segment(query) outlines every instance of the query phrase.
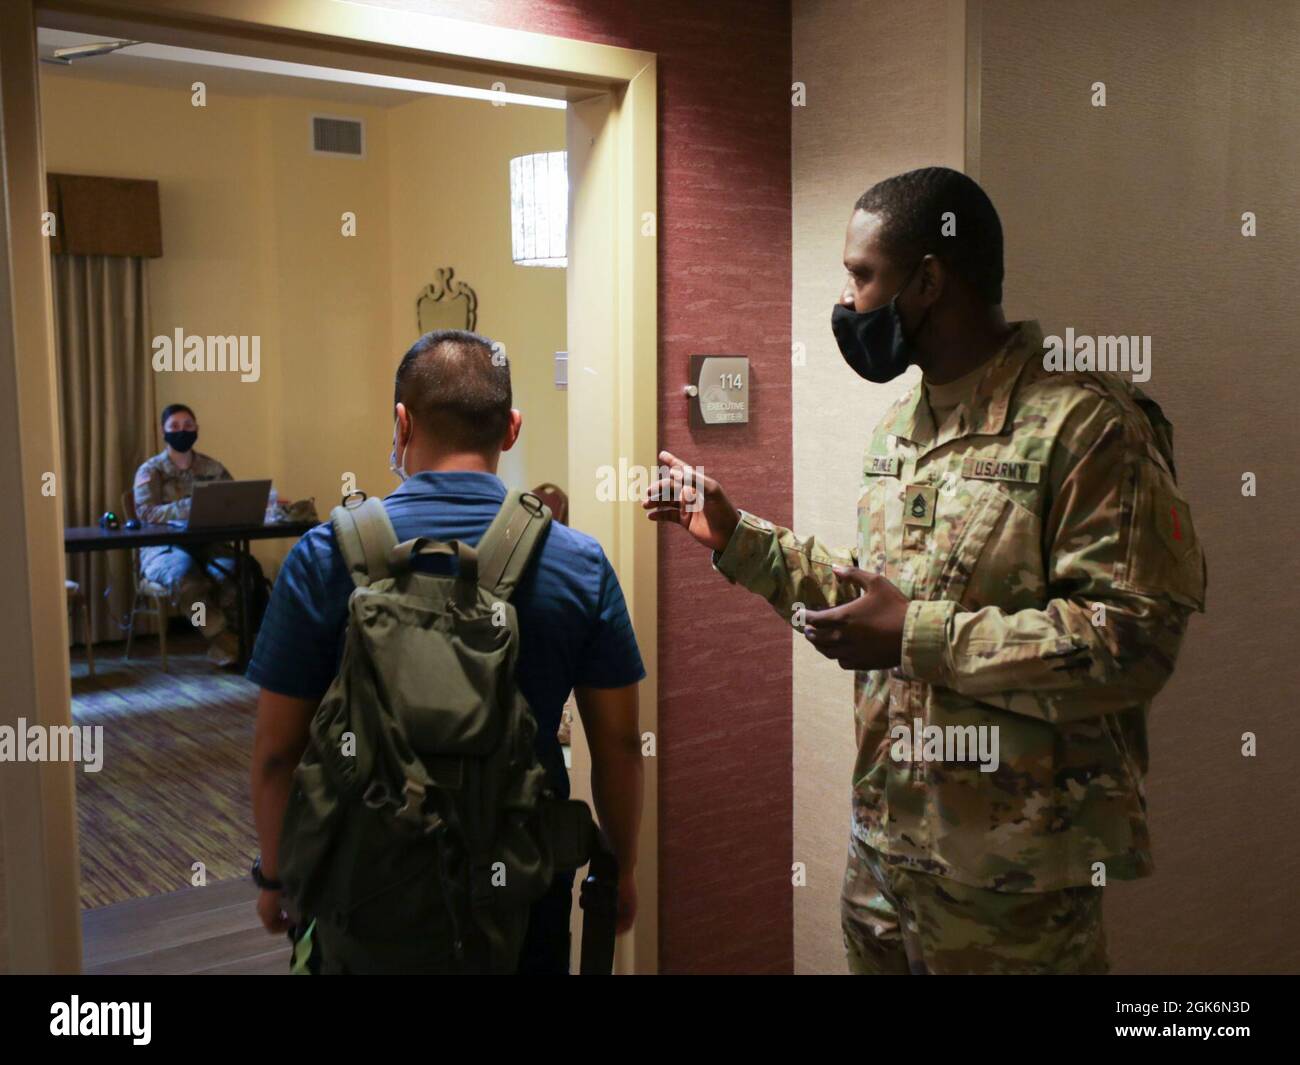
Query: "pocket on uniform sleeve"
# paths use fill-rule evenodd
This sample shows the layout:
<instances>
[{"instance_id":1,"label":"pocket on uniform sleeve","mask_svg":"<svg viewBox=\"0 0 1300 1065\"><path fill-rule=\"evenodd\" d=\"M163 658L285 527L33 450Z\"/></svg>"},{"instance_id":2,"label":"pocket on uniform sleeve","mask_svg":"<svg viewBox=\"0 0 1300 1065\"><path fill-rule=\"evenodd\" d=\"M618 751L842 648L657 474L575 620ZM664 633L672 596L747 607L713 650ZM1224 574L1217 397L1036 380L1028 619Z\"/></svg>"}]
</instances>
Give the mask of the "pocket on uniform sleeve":
<instances>
[{"instance_id":1,"label":"pocket on uniform sleeve","mask_svg":"<svg viewBox=\"0 0 1300 1065\"><path fill-rule=\"evenodd\" d=\"M1206 568L1203 551L1195 530L1188 502L1170 475L1150 459L1137 462L1134 499L1130 520L1124 580L1121 585L1144 595L1167 598L1199 611L1204 611Z\"/></svg>"}]
</instances>

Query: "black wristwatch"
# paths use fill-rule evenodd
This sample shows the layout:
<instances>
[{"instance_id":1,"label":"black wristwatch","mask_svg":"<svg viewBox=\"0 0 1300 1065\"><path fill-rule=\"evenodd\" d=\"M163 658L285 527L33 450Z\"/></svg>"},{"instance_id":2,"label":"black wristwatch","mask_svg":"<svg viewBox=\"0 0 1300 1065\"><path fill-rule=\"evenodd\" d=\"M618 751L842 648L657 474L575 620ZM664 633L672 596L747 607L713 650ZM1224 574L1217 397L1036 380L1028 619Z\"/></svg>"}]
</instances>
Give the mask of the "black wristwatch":
<instances>
[{"instance_id":1,"label":"black wristwatch","mask_svg":"<svg viewBox=\"0 0 1300 1065\"><path fill-rule=\"evenodd\" d=\"M251 869L251 875L253 880L259 888L266 890L283 890L283 883L266 877L262 871L260 855L253 863Z\"/></svg>"}]
</instances>

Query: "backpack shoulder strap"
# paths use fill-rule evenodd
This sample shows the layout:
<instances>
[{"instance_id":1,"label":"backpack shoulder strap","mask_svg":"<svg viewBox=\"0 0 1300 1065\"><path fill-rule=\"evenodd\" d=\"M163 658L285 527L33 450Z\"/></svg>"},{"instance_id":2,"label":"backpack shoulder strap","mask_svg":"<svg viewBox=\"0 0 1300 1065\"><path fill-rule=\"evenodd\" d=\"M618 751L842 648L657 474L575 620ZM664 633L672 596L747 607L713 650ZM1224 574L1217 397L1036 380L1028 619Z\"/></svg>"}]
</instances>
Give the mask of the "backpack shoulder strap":
<instances>
[{"instance_id":1,"label":"backpack shoulder strap","mask_svg":"<svg viewBox=\"0 0 1300 1065\"><path fill-rule=\"evenodd\" d=\"M537 496L530 492L511 490L498 513L477 546L479 585L501 599L508 599L525 572L541 538L551 521L551 512Z\"/></svg>"},{"instance_id":2,"label":"backpack shoulder strap","mask_svg":"<svg viewBox=\"0 0 1300 1065\"><path fill-rule=\"evenodd\" d=\"M389 575L389 553L397 543L396 536L381 499L371 497L354 506L341 505L332 509L331 520L336 540L355 586L364 587Z\"/></svg>"}]
</instances>

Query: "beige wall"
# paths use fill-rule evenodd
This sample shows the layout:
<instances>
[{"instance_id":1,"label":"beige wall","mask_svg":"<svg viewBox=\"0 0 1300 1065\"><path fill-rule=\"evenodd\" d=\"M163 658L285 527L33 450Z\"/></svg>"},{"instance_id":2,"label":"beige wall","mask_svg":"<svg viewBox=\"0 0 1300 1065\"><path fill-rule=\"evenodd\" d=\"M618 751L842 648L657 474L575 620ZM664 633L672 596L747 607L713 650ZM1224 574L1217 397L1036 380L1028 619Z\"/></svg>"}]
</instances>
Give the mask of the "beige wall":
<instances>
[{"instance_id":1,"label":"beige wall","mask_svg":"<svg viewBox=\"0 0 1300 1065\"><path fill-rule=\"evenodd\" d=\"M527 425L519 447L503 462L502 475L510 483L565 482L566 410L564 393L554 390L552 352L565 346L564 270L515 267L510 261L508 159L517 154L564 148L564 112L422 96L389 109L287 96L209 95L206 108L192 108L188 92L55 75L41 78L47 169L159 180L165 256L149 264L153 332L261 336L261 379L242 384L236 375L158 374L157 403L180 401L195 406L201 421L201 449L221 459L237 477L270 477L283 498L315 497L322 518L338 500L346 473L370 494L386 494L396 483L387 468L391 437L392 380L399 356L417 335L414 300L437 266L451 265L479 294L479 329L505 341ZM308 120L315 112L365 121L365 156L359 160L309 152ZM270 541L256 547L265 565L278 564L290 542ZM341 235L342 212L356 213L356 236Z\"/></svg>"},{"instance_id":2,"label":"beige wall","mask_svg":"<svg viewBox=\"0 0 1300 1065\"><path fill-rule=\"evenodd\" d=\"M1001 0L983 5L980 179L1000 210L1007 240L1007 314L1038 316L1049 334L1073 325L1077 332L1151 334L1153 374L1145 389L1174 423L1178 472L1208 557L1208 613L1193 619L1175 677L1153 706L1148 794L1157 873L1145 882L1113 886L1107 897L1107 924L1117 972L1295 971L1300 949L1294 901L1300 866L1293 815L1300 809L1294 639L1300 623L1294 591L1300 570L1292 544L1300 499L1295 471L1300 435L1290 402L1300 384L1295 348L1300 318L1293 292L1300 213L1294 193L1300 146L1294 103L1300 93L1300 8L1293 4L1105 0L1083 5L1056 0ZM1240 756L1243 731L1259 735L1259 758ZM1242 498L1241 475L1258 474L1259 496ZM1241 213L1257 214L1259 236L1241 236ZM1091 84L1106 83L1107 107L1090 107Z\"/></svg>"},{"instance_id":3,"label":"beige wall","mask_svg":"<svg viewBox=\"0 0 1300 1065\"><path fill-rule=\"evenodd\" d=\"M315 497L323 516L338 498L341 472L354 471L363 487L388 490L383 425L365 424L384 392L372 367L392 361L386 285L388 276L387 159L382 110L293 98L208 95L207 107L194 108L186 91L45 75L41 87L47 170L158 179L165 255L149 264L152 332L257 336L261 338L261 377L245 383L232 373L158 373L155 379L158 405L182 401L194 407L200 420L200 449L220 459L237 478L270 477L282 497ZM314 111L365 120L368 154L359 161L309 153L306 117ZM340 235L340 211L356 210L359 220L356 238ZM256 547L264 563L282 558L288 543L270 542Z\"/></svg>"},{"instance_id":4,"label":"beige wall","mask_svg":"<svg viewBox=\"0 0 1300 1065\"><path fill-rule=\"evenodd\" d=\"M959 6L940 0L843 3L838 0L809 0L794 5L794 78L807 85L807 107L795 109L793 128L793 341L806 347L806 363L792 366L795 528L843 546L856 544L856 506L861 484L861 459L871 432L889 404L915 380L916 370L885 386L864 383L843 363L830 330L830 313L845 280L842 257L845 228L857 197L874 182L895 173L923 165L961 166L963 31ZM807 886L795 888L795 973L846 972L837 907L849 836L851 771L855 754L851 676L794 639L794 860L807 866Z\"/></svg>"},{"instance_id":5,"label":"beige wall","mask_svg":"<svg viewBox=\"0 0 1300 1065\"><path fill-rule=\"evenodd\" d=\"M554 388L554 353L565 349L565 269L515 266L511 260L509 197L509 159L534 152L565 149L565 112L424 96L389 112L392 260L391 311L395 352L400 353L416 337L415 299L439 266L454 266L457 278L471 284L479 298L478 331L504 344L510 363L515 406L525 414L520 446L503 456L500 474L511 487L533 487L547 480L567 488L567 394Z\"/></svg>"},{"instance_id":6,"label":"beige wall","mask_svg":"<svg viewBox=\"0 0 1300 1065\"><path fill-rule=\"evenodd\" d=\"M41 92L46 168L55 171L159 180L165 258L149 262L153 333L170 333L179 325L189 334L262 334L263 381L278 375L274 330L265 316L271 279L269 267L255 256L266 230L266 216L248 194L259 187L265 146L250 106L212 98L208 108L191 108L187 93L42 75ZM155 377L158 406L177 401L193 405L201 421L200 449L218 456L238 476L267 475L272 443L267 386L238 383L238 377L160 373Z\"/></svg>"},{"instance_id":7,"label":"beige wall","mask_svg":"<svg viewBox=\"0 0 1300 1065\"><path fill-rule=\"evenodd\" d=\"M265 150L262 188L250 191L263 207L264 237L247 248L270 276L262 316L275 339L265 375L265 415L271 447L262 466L281 492L293 498L314 496L322 519L340 498L344 474L355 474L357 486L371 494L386 494L395 483L386 466L392 437L386 413L391 410L391 376L395 360L388 316L391 245L389 236L388 157L386 111L282 97L267 97L255 112ZM344 159L308 151L308 117L312 112L365 120L365 157ZM356 236L343 237L341 216L345 210L356 213Z\"/></svg>"}]
</instances>

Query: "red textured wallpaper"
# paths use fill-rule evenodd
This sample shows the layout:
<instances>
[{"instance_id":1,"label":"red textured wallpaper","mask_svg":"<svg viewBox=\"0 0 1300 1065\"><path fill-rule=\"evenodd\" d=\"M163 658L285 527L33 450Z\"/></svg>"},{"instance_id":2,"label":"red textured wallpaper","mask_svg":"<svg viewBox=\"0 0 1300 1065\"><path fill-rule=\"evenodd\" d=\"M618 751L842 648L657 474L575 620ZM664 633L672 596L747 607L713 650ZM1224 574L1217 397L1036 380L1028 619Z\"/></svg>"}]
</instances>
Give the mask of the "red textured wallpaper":
<instances>
[{"instance_id":1,"label":"red textured wallpaper","mask_svg":"<svg viewBox=\"0 0 1300 1065\"><path fill-rule=\"evenodd\" d=\"M700 465L721 481L736 505L788 525L792 509L790 373L791 311L791 14L788 0L380 0L380 5L650 51L659 57L659 411L661 446ZM762 602L713 573L707 554L677 528L660 531L660 968L664 973L791 972L793 967L791 654L789 634ZM691 353L747 354L751 361L751 423L747 426L691 430L682 393ZM654 456L634 456L629 461L651 464Z\"/></svg>"}]
</instances>

